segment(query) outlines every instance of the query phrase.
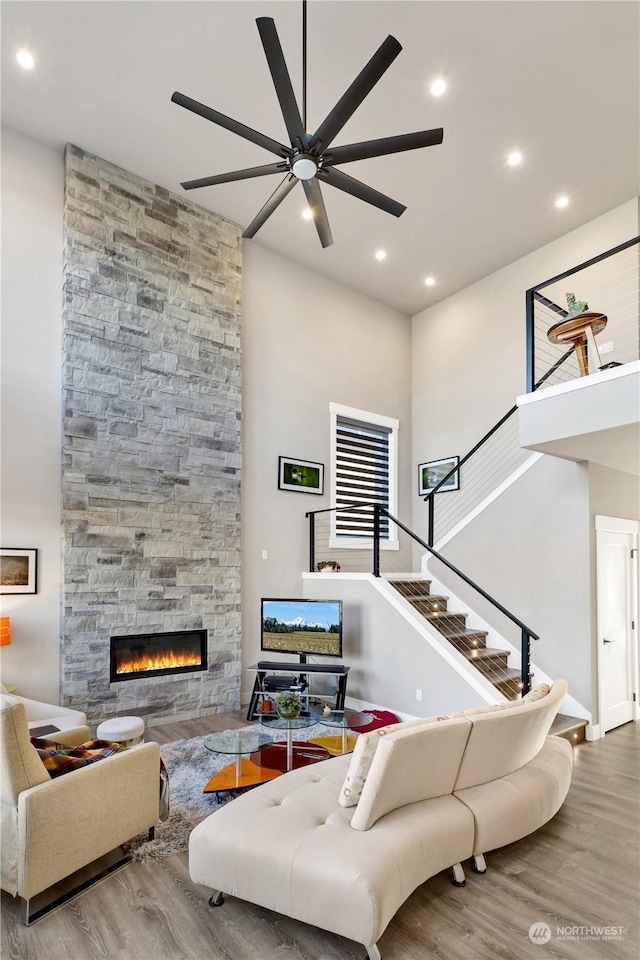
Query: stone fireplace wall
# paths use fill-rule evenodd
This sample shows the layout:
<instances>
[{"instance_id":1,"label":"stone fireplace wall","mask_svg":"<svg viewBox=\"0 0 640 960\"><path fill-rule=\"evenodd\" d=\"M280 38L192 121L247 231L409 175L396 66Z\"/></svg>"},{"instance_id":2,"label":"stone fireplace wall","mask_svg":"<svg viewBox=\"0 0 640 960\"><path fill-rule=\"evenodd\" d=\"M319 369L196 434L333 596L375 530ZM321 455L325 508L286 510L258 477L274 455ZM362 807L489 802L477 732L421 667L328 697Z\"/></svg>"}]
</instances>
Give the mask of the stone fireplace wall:
<instances>
[{"instance_id":1,"label":"stone fireplace wall","mask_svg":"<svg viewBox=\"0 0 640 960\"><path fill-rule=\"evenodd\" d=\"M63 356L63 575L61 691L64 703L85 710L93 721L129 712L151 719L189 717L239 708L240 680L240 510L241 422L240 315L241 272L240 227L77 147L68 145L65 162ZM195 628L209 629L208 671L109 684L109 636Z\"/></svg>"}]
</instances>

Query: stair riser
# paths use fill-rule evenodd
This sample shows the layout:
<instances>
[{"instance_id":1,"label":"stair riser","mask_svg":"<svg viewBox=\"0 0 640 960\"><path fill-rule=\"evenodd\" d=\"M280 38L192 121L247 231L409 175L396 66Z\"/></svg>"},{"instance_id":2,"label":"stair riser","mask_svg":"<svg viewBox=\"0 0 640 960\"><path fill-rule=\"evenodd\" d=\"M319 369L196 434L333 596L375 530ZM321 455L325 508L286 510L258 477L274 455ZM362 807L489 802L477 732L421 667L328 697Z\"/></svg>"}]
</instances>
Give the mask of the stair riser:
<instances>
[{"instance_id":1,"label":"stair riser","mask_svg":"<svg viewBox=\"0 0 640 960\"><path fill-rule=\"evenodd\" d=\"M486 648L486 634L479 633L474 635L470 635L466 637L448 637L450 643L454 646L461 652L465 654L474 650Z\"/></svg>"},{"instance_id":2,"label":"stair riser","mask_svg":"<svg viewBox=\"0 0 640 960\"><path fill-rule=\"evenodd\" d=\"M578 728L554 733L555 736L568 740L573 745L575 745L586 741L585 731L587 727L581 726Z\"/></svg>"},{"instance_id":3,"label":"stair riser","mask_svg":"<svg viewBox=\"0 0 640 960\"><path fill-rule=\"evenodd\" d=\"M431 625L441 632L444 636L453 635L458 631L466 627L466 614L460 614L446 613L441 616L430 614L424 614Z\"/></svg>"},{"instance_id":4,"label":"stair riser","mask_svg":"<svg viewBox=\"0 0 640 960\"><path fill-rule=\"evenodd\" d=\"M506 680L498 681L493 680L492 683L504 696L511 700L519 699L522 693L521 680L517 678L511 678Z\"/></svg>"},{"instance_id":5,"label":"stair riser","mask_svg":"<svg viewBox=\"0 0 640 960\"><path fill-rule=\"evenodd\" d=\"M508 667L508 654L498 654L489 658L476 659L472 655L466 658L482 673L490 679L496 670L503 670Z\"/></svg>"},{"instance_id":6,"label":"stair riser","mask_svg":"<svg viewBox=\"0 0 640 960\"><path fill-rule=\"evenodd\" d=\"M419 598L406 596L405 598L411 603L414 608L423 615L428 616L433 613L440 613L447 612L447 599L443 597L421 597Z\"/></svg>"}]
</instances>

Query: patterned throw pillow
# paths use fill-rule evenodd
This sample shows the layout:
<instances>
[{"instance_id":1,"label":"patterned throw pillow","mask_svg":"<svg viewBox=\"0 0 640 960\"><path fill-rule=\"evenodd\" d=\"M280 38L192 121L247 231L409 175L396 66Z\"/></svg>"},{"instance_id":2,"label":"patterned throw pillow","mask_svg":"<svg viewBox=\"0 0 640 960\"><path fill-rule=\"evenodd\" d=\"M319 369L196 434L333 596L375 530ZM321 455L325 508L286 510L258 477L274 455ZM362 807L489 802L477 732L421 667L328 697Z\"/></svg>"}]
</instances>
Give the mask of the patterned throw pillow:
<instances>
[{"instance_id":1,"label":"patterned throw pillow","mask_svg":"<svg viewBox=\"0 0 640 960\"><path fill-rule=\"evenodd\" d=\"M31 743L35 747L49 774L53 778L113 755L121 749L120 744L102 740L91 740L78 747L67 747L55 742L40 738L31 738Z\"/></svg>"},{"instance_id":2,"label":"patterned throw pillow","mask_svg":"<svg viewBox=\"0 0 640 960\"><path fill-rule=\"evenodd\" d=\"M525 703L534 702L541 699L549 694L551 690L550 684L542 683L525 695L519 702Z\"/></svg>"}]
</instances>

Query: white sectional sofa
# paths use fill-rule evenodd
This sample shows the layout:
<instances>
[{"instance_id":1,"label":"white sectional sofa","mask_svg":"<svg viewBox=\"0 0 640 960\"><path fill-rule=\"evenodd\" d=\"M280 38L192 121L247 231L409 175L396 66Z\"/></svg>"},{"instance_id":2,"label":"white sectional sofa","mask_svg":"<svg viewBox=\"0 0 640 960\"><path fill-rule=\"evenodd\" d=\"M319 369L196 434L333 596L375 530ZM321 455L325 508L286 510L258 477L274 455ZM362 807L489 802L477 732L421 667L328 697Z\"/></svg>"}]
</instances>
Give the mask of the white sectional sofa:
<instances>
[{"instance_id":1,"label":"white sectional sofa","mask_svg":"<svg viewBox=\"0 0 640 960\"><path fill-rule=\"evenodd\" d=\"M446 868L454 867L453 883L464 884L461 861L473 857L475 869L483 873L485 852L512 842L539 828L557 812L566 797L572 772L572 750L568 741L547 735L568 687L564 681L556 681L551 691L534 699L438 718L401 723L360 736L353 755L337 757L290 772L233 800L198 825L190 836L189 867L192 880L216 891L209 901L213 907L222 904L224 892L365 944L370 960L379 960L378 940L401 905L421 883Z\"/></svg>"}]
</instances>

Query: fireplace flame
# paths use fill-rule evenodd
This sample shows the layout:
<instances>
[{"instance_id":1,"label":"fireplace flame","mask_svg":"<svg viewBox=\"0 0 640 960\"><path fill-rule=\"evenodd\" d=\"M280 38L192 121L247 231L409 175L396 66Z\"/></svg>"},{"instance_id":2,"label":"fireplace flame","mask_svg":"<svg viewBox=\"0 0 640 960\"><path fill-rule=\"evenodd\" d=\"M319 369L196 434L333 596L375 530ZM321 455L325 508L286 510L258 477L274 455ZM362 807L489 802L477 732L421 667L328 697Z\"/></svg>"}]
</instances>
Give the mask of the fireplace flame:
<instances>
[{"instance_id":1,"label":"fireplace flame","mask_svg":"<svg viewBox=\"0 0 640 960\"><path fill-rule=\"evenodd\" d=\"M193 652L188 652L177 654L171 649L161 654L154 656L144 654L117 662L116 671L118 675L122 674L175 668L201 665L200 655Z\"/></svg>"}]
</instances>

